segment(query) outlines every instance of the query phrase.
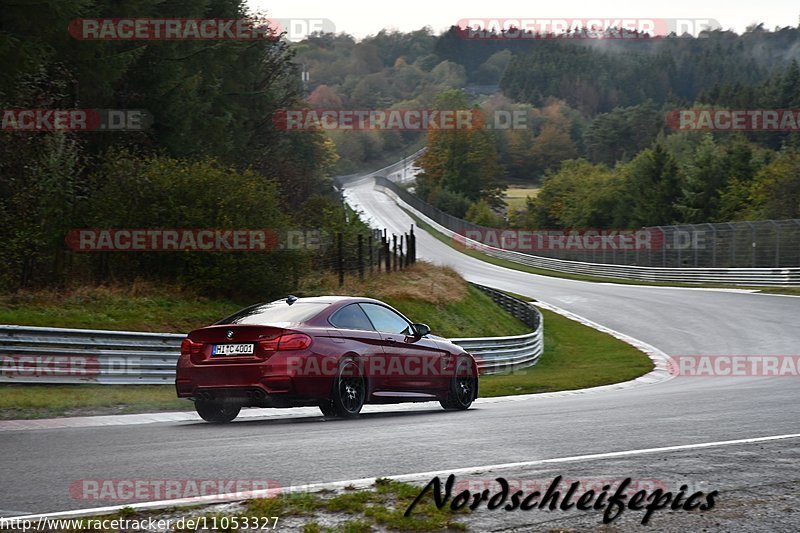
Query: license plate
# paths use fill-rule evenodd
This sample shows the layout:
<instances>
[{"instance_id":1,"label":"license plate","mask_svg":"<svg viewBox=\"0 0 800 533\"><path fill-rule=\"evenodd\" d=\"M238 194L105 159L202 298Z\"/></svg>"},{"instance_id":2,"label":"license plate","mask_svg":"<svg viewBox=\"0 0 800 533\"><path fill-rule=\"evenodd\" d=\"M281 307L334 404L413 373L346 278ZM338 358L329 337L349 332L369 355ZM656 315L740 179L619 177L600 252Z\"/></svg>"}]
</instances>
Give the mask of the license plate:
<instances>
[{"instance_id":1,"label":"license plate","mask_svg":"<svg viewBox=\"0 0 800 533\"><path fill-rule=\"evenodd\" d=\"M213 345L212 351L212 355L221 356L253 355L254 351L254 344L222 344L218 345Z\"/></svg>"}]
</instances>

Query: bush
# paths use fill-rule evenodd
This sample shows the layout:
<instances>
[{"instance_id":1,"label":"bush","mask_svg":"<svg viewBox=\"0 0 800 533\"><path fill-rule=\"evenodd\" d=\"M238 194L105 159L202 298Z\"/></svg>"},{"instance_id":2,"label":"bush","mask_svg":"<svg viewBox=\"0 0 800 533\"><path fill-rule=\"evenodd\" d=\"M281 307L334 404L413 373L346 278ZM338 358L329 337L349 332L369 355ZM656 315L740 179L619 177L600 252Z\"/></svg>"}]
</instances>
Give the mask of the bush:
<instances>
[{"instance_id":1,"label":"bush","mask_svg":"<svg viewBox=\"0 0 800 533\"><path fill-rule=\"evenodd\" d=\"M464 218L468 210L472 203L465 195L443 188L435 188L429 195L427 200L430 204L439 209L459 218Z\"/></svg>"},{"instance_id":2,"label":"bush","mask_svg":"<svg viewBox=\"0 0 800 533\"><path fill-rule=\"evenodd\" d=\"M137 158L128 152L115 150L106 153L99 171L91 177L94 193L86 205L84 220L88 228L173 229L270 229L280 232L291 227L289 219L281 210L279 194L275 182L251 171L240 172L220 165L212 160L190 162L164 157ZM193 286L207 293L228 296L252 295L254 299L264 299L286 294L295 285L308 260L306 252L276 250L265 252L160 252L80 254L80 259L92 266L94 277L100 281L146 278Z\"/></svg>"},{"instance_id":3,"label":"bush","mask_svg":"<svg viewBox=\"0 0 800 533\"><path fill-rule=\"evenodd\" d=\"M0 240L3 244L3 260L0 264L0 288L11 289L48 283L58 285L64 283L66 266L64 235L74 222L76 208L85 194L85 187L80 175L82 166L81 147L73 134L59 133L35 133L31 134L5 133L0 136L0 214L3 222L0 226Z\"/></svg>"},{"instance_id":4,"label":"bush","mask_svg":"<svg viewBox=\"0 0 800 533\"><path fill-rule=\"evenodd\" d=\"M489 204L485 199L481 199L470 206L466 213L465 218L468 221L481 226L495 228L503 226L503 219L494 212Z\"/></svg>"}]
</instances>

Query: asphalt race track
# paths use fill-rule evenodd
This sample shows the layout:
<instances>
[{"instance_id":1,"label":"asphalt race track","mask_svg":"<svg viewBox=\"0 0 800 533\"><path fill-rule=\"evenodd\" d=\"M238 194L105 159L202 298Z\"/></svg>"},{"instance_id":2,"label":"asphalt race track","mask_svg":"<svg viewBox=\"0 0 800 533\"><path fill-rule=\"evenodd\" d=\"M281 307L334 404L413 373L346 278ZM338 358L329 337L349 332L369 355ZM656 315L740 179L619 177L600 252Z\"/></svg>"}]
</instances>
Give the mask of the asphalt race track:
<instances>
[{"instance_id":1,"label":"asphalt race track","mask_svg":"<svg viewBox=\"0 0 800 533\"><path fill-rule=\"evenodd\" d=\"M650 524L665 529L759 530L788 531L800 529L796 494L800 475L796 437L758 443L722 444L685 451L636 453L620 459L586 458L538 467L534 461L633 450L800 434L800 380L796 377L677 378L661 383L620 390L477 402L468 412L449 413L432 404L382 408L354 421L326 420L317 415L241 419L223 428L194 421L86 428L43 429L0 432L2 456L0 516L25 515L115 504L71 496L69 486L80 479L270 479L283 486L474 467L484 477L493 477L491 465L522 462L534 463L496 472L497 476L539 478L566 472L573 478L626 477L660 479L671 486L685 483L720 490L719 514L674 516L677 524L656 513ZM644 287L572 281L534 275L497 267L463 255L417 228L418 256L456 269L468 280L530 296L651 344L670 355L798 355L800 350L800 298L729 291ZM413 221L384 194L374 191L372 179L363 179L347 188L348 201L380 226L402 234ZM504 530L533 523L592 528L600 525L600 513L574 514L554 522L554 516L480 513L480 529ZM625 524L634 529L638 523L635 512Z\"/></svg>"}]
</instances>

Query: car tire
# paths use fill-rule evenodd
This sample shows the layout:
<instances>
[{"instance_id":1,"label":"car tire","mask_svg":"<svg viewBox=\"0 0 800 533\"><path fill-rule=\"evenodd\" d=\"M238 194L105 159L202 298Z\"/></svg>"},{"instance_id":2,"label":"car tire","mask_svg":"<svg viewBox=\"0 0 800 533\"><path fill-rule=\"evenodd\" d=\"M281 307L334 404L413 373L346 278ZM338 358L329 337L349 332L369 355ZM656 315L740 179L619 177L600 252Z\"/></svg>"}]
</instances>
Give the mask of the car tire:
<instances>
[{"instance_id":1,"label":"car tire","mask_svg":"<svg viewBox=\"0 0 800 533\"><path fill-rule=\"evenodd\" d=\"M238 415L241 409L241 405L233 402L228 402L216 400L195 400L195 408L199 416L204 420L211 423L228 423L235 419Z\"/></svg>"},{"instance_id":2,"label":"car tire","mask_svg":"<svg viewBox=\"0 0 800 533\"><path fill-rule=\"evenodd\" d=\"M473 374L472 367L467 360L461 359L457 364L453 377L451 378L446 400L440 401L440 405L447 410L468 410L475 398L477 379Z\"/></svg>"},{"instance_id":3,"label":"car tire","mask_svg":"<svg viewBox=\"0 0 800 533\"><path fill-rule=\"evenodd\" d=\"M325 417L337 417L337 412L333 404L333 400L322 400L319 404L320 410Z\"/></svg>"},{"instance_id":4,"label":"car tire","mask_svg":"<svg viewBox=\"0 0 800 533\"><path fill-rule=\"evenodd\" d=\"M349 360L342 364L333 383L331 399L329 405L320 404L321 411L327 416L334 416L341 418L357 418L366 400L366 381L355 361ZM327 415L326 410L332 414Z\"/></svg>"}]
</instances>

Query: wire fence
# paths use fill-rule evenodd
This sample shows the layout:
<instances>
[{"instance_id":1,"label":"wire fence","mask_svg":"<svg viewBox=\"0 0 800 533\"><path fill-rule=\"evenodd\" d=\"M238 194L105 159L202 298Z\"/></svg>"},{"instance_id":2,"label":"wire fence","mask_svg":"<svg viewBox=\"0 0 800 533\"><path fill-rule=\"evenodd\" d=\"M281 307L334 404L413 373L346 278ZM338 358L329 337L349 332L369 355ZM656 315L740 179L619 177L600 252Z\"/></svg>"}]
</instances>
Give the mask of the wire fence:
<instances>
[{"instance_id":1,"label":"wire fence","mask_svg":"<svg viewBox=\"0 0 800 533\"><path fill-rule=\"evenodd\" d=\"M398 235L389 233L385 230L376 229L366 233L337 233L329 237L326 243L312 259L312 267L316 270L325 270L337 272L340 286L344 284L344 274L357 274L362 280L366 274L378 272L391 272L403 269L416 262L416 239L412 225L408 232Z\"/></svg>"},{"instance_id":2,"label":"wire fence","mask_svg":"<svg viewBox=\"0 0 800 533\"><path fill-rule=\"evenodd\" d=\"M603 264L679 268L779 268L800 266L800 219L752 221L647 227L617 232L605 232L608 245L604 245L601 237L589 239L587 230L573 231L568 230L528 232L484 227L453 216L425 202L404 188L383 177L375 177L376 186L388 188L410 206L442 226L456 233L498 248L549 258ZM519 246L522 236L533 242L543 243L531 251ZM576 245L569 245L571 235ZM629 246L620 243L627 240L631 241Z\"/></svg>"}]
</instances>

